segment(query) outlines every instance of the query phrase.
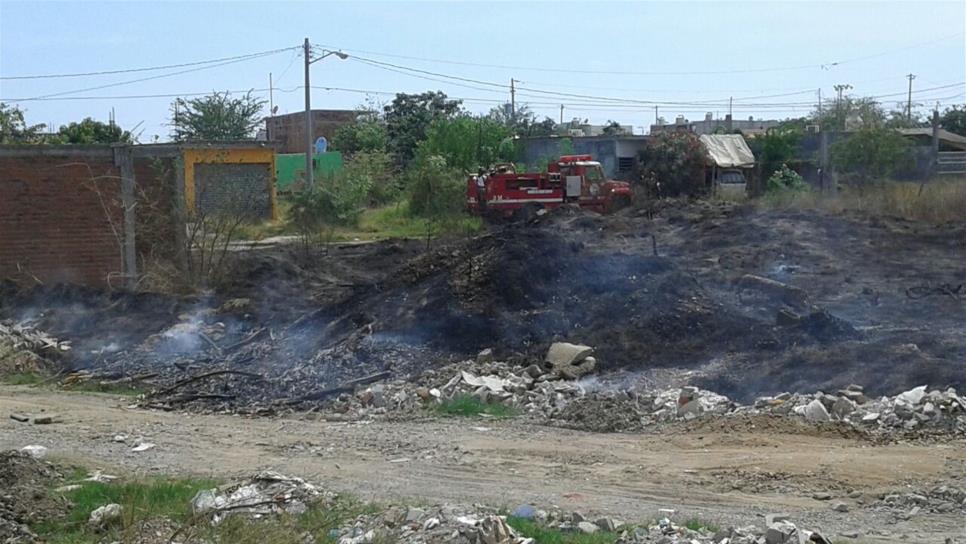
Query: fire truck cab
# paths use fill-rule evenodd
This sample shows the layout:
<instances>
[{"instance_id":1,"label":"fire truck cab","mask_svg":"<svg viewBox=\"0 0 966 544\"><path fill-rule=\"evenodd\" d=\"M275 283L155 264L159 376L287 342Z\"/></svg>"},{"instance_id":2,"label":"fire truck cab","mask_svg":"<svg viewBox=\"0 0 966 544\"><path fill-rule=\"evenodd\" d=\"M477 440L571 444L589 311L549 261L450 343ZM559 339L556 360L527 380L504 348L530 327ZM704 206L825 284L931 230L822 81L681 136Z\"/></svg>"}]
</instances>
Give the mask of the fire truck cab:
<instances>
[{"instance_id":1,"label":"fire truck cab","mask_svg":"<svg viewBox=\"0 0 966 544\"><path fill-rule=\"evenodd\" d=\"M470 176L467 182L467 209L472 213L492 218L508 218L527 219L543 209L553 209L565 203L573 203L599 213L607 213L628 205L631 201L632 192L628 183L606 179L600 164L589 155L567 155L548 165L546 173L517 173L512 165L498 165L481 176Z\"/></svg>"}]
</instances>

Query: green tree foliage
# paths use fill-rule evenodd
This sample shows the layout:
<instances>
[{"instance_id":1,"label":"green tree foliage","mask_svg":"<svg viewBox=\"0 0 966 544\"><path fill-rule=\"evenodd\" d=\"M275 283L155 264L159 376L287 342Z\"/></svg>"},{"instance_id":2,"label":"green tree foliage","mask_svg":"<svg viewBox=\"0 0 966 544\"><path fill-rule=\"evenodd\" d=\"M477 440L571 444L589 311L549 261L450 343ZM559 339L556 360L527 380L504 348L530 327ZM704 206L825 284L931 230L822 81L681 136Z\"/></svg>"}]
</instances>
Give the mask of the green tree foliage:
<instances>
[{"instance_id":1,"label":"green tree foliage","mask_svg":"<svg viewBox=\"0 0 966 544\"><path fill-rule=\"evenodd\" d=\"M855 175L861 181L877 180L891 175L909 165L912 159L910 142L896 130L883 128L868 128L856 132L847 138L833 143L830 149L832 165L841 172Z\"/></svg>"},{"instance_id":2,"label":"green tree foliage","mask_svg":"<svg viewBox=\"0 0 966 544\"><path fill-rule=\"evenodd\" d=\"M782 164L779 169L775 170L768 179L766 189L769 192L792 191L804 191L808 189L808 186L800 175L786 165Z\"/></svg>"},{"instance_id":3,"label":"green tree foliage","mask_svg":"<svg viewBox=\"0 0 966 544\"><path fill-rule=\"evenodd\" d=\"M394 155L399 165L407 165L414 159L419 143L426 138L427 131L435 120L454 116L461 111L461 102L457 100L449 100L444 92L437 91L418 94L398 93L392 102L384 107L384 116L387 130L389 149Z\"/></svg>"},{"instance_id":4,"label":"green tree foliage","mask_svg":"<svg viewBox=\"0 0 966 544\"><path fill-rule=\"evenodd\" d=\"M481 167L486 167L497 162L508 162L513 160L513 150L510 129L504 125L489 117L474 117L465 114L454 117L442 117L434 120L427 131L426 139L419 145L419 156L440 156L445 160L447 165L463 172L474 172Z\"/></svg>"},{"instance_id":5,"label":"green tree foliage","mask_svg":"<svg viewBox=\"0 0 966 544\"><path fill-rule=\"evenodd\" d=\"M251 92L234 99L228 91L191 99L176 98L171 107L171 125L173 129L172 137L176 141L228 141L253 139L256 128L261 124L261 114L265 101L253 96Z\"/></svg>"},{"instance_id":6,"label":"green tree foliage","mask_svg":"<svg viewBox=\"0 0 966 544\"><path fill-rule=\"evenodd\" d=\"M800 143L803 136L801 129L794 125L788 125L769 129L761 136L752 140L756 148L756 154L761 165L761 171L766 175L776 172L787 164L793 162L797 159Z\"/></svg>"},{"instance_id":7,"label":"green tree foliage","mask_svg":"<svg viewBox=\"0 0 966 544\"><path fill-rule=\"evenodd\" d=\"M361 184L368 187L367 204L372 205L378 205L390 203L398 200L401 191L393 164L391 155L384 151L360 151L353 155L348 161L343 171L344 175L357 180Z\"/></svg>"},{"instance_id":8,"label":"green tree foliage","mask_svg":"<svg viewBox=\"0 0 966 544\"><path fill-rule=\"evenodd\" d=\"M707 189L704 179L704 170L708 161L707 152L696 135L689 132L670 131L661 133L650 139L639 155L639 179L649 194L661 196L694 195L706 193Z\"/></svg>"},{"instance_id":9,"label":"green tree foliage","mask_svg":"<svg viewBox=\"0 0 966 544\"><path fill-rule=\"evenodd\" d=\"M307 240L316 235L326 226L355 226L366 207L371 203L374 187L380 186L381 194L390 194L394 192L386 187L391 181L389 174L389 157L384 153L377 152L371 153L361 152L348 161L343 169L333 175L324 177L316 183L294 195L292 207L289 212L290 221Z\"/></svg>"},{"instance_id":10,"label":"green tree foliage","mask_svg":"<svg viewBox=\"0 0 966 544\"><path fill-rule=\"evenodd\" d=\"M466 188L464 175L448 165L442 156L419 156L407 171L406 175L410 201L409 210L413 215L433 220L441 220L459 215L464 209Z\"/></svg>"},{"instance_id":11,"label":"green tree foliage","mask_svg":"<svg viewBox=\"0 0 966 544\"><path fill-rule=\"evenodd\" d=\"M385 124L375 119L362 119L338 128L333 137L332 148L350 156L357 153L384 152L388 147L388 135Z\"/></svg>"},{"instance_id":12,"label":"green tree foliage","mask_svg":"<svg viewBox=\"0 0 966 544\"><path fill-rule=\"evenodd\" d=\"M61 140L65 143L73 144L118 143L131 143L133 139L130 133L113 124L103 123L88 117L80 122L73 122L60 128L58 133Z\"/></svg>"},{"instance_id":13,"label":"green tree foliage","mask_svg":"<svg viewBox=\"0 0 966 544\"><path fill-rule=\"evenodd\" d=\"M881 105L872 98L856 98L848 96L843 96L842 100L836 99L824 104L821 110L817 108L810 115L811 122L820 125L825 131L839 131L883 127L887 120L887 116Z\"/></svg>"},{"instance_id":14,"label":"green tree foliage","mask_svg":"<svg viewBox=\"0 0 966 544\"><path fill-rule=\"evenodd\" d=\"M964 136L966 136L966 105L961 106L952 106L944 111L940 119L940 123L941 127L948 131Z\"/></svg>"},{"instance_id":15,"label":"green tree foliage","mask_svg":"<svg viewBox=\"0 0 966 544\"><path fill-rule=\"evenodd\" d=\"M43 124L31 125L26 124L23 110L16 106L11 106L7 104L0 102L0 144L20 144L43 143L44 136L42 132L47 126Z\"/></svg>"}]
</instances>

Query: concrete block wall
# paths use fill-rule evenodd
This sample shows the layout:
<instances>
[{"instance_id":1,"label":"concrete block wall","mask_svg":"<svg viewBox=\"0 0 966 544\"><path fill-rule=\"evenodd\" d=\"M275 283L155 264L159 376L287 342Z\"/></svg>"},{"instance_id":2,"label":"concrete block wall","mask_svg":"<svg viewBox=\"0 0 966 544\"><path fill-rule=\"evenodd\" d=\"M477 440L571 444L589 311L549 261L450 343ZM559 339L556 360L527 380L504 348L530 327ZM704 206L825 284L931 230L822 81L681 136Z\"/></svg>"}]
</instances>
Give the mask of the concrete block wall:
<instances>
[{"instance_id":1,"label":"concrete block wall","mask_svg":"<svg viewBox=\"0 0 966 544\"><path fill-rule=\"evenodd\" d=\"M111 150L107 148L96 153L39 154L35 156L0 155L0 279L17 279L28 283L37 280L47 283L69 282L97 286L106 286L110 278L123 272L121 240L123 235L120 173L114 165Z\"/></svg>"}]
</instances>

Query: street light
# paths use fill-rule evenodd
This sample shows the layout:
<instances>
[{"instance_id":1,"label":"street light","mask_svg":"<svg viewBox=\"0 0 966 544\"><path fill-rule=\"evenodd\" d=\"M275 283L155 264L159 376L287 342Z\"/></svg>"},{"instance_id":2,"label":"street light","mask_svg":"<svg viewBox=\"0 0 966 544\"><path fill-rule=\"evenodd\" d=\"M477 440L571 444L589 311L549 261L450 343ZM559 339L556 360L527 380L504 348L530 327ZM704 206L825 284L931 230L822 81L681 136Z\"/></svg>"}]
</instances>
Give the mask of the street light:
<instances>
[{"instance_id":1,"label":"street light","mask_svg":"<svg viewBox=\"0 0 966 544\"><path fill-rule=\"evenodd\" d=\"M305 123L306 145L306 166L305 170L306 180L309 185L314 184L313 165L313 138L311 114L310 97L311 88L310 83L310 72L309 68L311 64L332 55L335 55L342 60L347 59L349 55L340 51L335 51L323 50L323 54L315 59L311 58L311 46L308 38L305 38L303 48L304 52L305 104Z\"/></svg>"}]
</instances>

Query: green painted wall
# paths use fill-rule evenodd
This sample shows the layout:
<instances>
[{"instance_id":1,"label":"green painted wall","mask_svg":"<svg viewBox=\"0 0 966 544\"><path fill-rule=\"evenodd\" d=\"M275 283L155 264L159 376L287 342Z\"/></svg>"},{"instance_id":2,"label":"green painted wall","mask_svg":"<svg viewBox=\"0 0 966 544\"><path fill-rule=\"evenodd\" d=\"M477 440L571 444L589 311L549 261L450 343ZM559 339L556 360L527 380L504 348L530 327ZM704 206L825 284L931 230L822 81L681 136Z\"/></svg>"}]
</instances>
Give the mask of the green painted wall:
<instances>
[{"instance_id":1,"label":"green painted wall","mask_svg":"<svg viewBox=\"0 0 966 544\"><path fill-rule=\"evenodd\" d=\"M293 189L292 184L304 177L305 163L305 154L301 153L294 154L277 154L276 159L277 191L289 191ZM316 178L336 173L343 168L343 159L340 152L327 152L314 155L314 171Z\"/></svg>"}]
</instances>

